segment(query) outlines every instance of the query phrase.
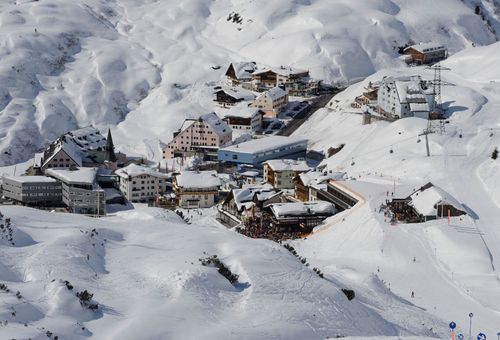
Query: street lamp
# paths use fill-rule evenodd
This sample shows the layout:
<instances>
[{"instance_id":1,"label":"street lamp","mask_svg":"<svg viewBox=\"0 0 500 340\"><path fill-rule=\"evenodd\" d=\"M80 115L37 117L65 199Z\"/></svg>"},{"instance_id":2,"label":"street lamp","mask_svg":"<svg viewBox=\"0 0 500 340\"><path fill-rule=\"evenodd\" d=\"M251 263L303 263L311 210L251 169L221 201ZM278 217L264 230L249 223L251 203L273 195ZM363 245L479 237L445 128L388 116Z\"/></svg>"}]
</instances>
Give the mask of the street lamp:
<instances>
[{"instance_id":1,"label":"street lamp","mask_svg":"<svg viewBox=\"0 0 500 340\"><path fill-rule=\"evenodd\" d=\"M471 334L472 330L472 319L474 315L472 312L470 313L469 314L470 321L469 330L469 340L473 339L472 338Z\"/></svg>"}]
</instances>

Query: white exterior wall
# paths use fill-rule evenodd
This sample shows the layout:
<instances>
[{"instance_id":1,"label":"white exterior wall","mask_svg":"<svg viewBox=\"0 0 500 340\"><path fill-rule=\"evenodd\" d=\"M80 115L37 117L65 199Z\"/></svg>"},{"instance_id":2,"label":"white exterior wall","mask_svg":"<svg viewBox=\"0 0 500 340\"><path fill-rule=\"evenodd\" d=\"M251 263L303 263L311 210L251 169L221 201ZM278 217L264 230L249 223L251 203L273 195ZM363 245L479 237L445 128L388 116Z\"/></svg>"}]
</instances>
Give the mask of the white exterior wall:
<instances>
[{"instance_id":1,"label":"white exterior wall","mask_svg":"<svg viewBox=\"0 0 500 340\"><path fill-rule=\"evenodd\" d=\"M390 113L400 118L410 116L410 111L408 103L401 103L396 88L394 81L386 81L382 80L378 93L378 97L377 102L379 107L386 112Z\"/></svg>"},{"instance_id":2,"label":"white exterior wall","mask_svg":"<svg viewBox=\"0 0 500 340\"><path fill-rule=\"evenodd\" d=\"M267 113L271 112L277 114L283 110L287 106L288 102L288 95L286 94L283 96L274 99L270 97L267 92L260 96L254 101L253 106L263 110Z\"/></svg>"},{"instance_id":3,"label":"white exterior wall","mask_svg":"<svg viewBox=\"0 0 500 340\"><path fill-rule=\"evenodd\" d=\"M179 206L185 208L207 208L211 207L215 205L215 192L197 193L192 193L186 192L178 194Z\"/></svg>"},{"instance_id":4,"label":"white exterior wall","mask_svg":"<svg viewBox=\"0 0 500 340\"><path fill-rule=\"evenodd\" d=\"M295 171L291 170L278 171L274 171L274 181L271 181L270 174L271 170L269 165L265 164L264 169L264 180L275 188L278 189L294 189L295 187L294 179L300 172Z\"/></svg>"},{"instance_id":5,"label":"white exterior wall","mask_svg":"<svg viewBox=\"0 0 500 340\"><path fill-rule=\"evenodd\" d=\"M148 200L154 198L156 194L163 194L167 189L167 180L161 177L157 177L149 174L144 174L126 178L120 177L120 191L122 192L126 199L132 202L136 202Z\"/></svg>"},{"instance_id":6,"label":"white exterior wall","mask_svg":"<svg viewBox=\"0 0 500 340\"><path fill-rule=\"evenodd\" d=\"M203 121L201 122L196 119L189 127L182 131L169 143L163 151L163 158L168 159L173 158L175 150L191 151L193 145L198 145L215 147L219 147L231 141L232 139L232 135L231 131L221 135L217 135L210 125Z\"/></svg>"},{"instance_id":7,"label":"white exterior wall","mask_svg":"<svg viewBox=\"0 0 500 340\"><path fill-rule=\"evenodd\" d=\"M262 116L260 113L256 113L251 119L251 125L244 125L230 124L228 121L227 123L231 129L236 130L241 130L251 132L261 129L262 125Z\"/></svg>"}]
</instances>

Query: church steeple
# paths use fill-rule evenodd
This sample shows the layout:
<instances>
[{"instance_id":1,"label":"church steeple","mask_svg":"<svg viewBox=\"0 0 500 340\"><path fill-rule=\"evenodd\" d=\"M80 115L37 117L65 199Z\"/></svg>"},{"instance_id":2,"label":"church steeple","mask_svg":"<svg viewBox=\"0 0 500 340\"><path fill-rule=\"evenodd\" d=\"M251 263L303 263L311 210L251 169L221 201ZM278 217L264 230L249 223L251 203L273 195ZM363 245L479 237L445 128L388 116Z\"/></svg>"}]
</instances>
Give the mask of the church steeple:
<instances>
[{"instance_id":1,"label":"church steeple","mask_svg":"<svg viewBox=\"0 0 500 340\"><path fill-rule=\"evenodd\" d=\"M106 146L106 160L113 162L116 162L117 158L115 154L113 141L110 129L108 129L107 141Z\"/></svg>"}]
</instances>

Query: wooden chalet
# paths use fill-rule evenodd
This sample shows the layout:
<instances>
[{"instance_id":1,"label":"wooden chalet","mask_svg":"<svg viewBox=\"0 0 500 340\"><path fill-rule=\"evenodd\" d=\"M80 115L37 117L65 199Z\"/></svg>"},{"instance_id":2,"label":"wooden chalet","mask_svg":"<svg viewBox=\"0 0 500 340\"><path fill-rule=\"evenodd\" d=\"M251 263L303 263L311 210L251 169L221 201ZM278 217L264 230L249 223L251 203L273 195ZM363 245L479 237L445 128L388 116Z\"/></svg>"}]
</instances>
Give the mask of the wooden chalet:
<instances>
[{"instance_id":1,"label":"wooden chalet","mask_svg":"<svg viewBox=\"0 0 500 340\"><path fill-rule=\"evenodd\" d=\"M250 101L255 99L255 96L251 92L244 90L232 88L225 89L220 89L215 92L215 97L214 101L215 101L224 107L230 107L235 105L243 101Z\"/></svg>"},{"instance_id":2,"label":"wooden chalet","mask_svg":"<svg viewBox=\"0 0 500 340\"><path fill-rule=\"evenodd\" d=\"M409 56L409 61L413 63L420 64L427 64L434 63L447 58L448 53L446 48L442 45L431 43L427 43L423 44L419 44L410 46L404 49L404 54Z\"/></svg>"},{"instance_id":3,"label":"wooden chalet","mask_svg":"<svg viewBox=\"0 0 500 340\"><path fill-rule=\"evenodd\" d=\"M388 203L388 208L392 213L395 220L410 223L419 223L435 219L459 216L466 214L465 208L458 201L445 191L439 187L429 182L413 192L408 196L404 198L396 198Z\"/></svg>"}]
</instances>

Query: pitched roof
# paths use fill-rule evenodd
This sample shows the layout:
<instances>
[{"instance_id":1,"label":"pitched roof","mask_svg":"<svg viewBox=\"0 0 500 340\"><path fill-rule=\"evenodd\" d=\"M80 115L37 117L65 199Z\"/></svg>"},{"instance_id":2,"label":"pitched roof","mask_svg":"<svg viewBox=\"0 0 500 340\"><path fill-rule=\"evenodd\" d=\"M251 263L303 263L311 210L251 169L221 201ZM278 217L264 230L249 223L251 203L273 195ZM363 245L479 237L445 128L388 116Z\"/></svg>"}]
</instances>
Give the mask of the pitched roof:
<instances>
[{"instance_id":1,"label":"pitched roof","mask_svg":"<svg viewBox=\"0 0 500 340\"><path fill-rule=\"evenodd\" d=\"M437 214L437 205L442 204L447 204L452 206L458 210L465 211L464 206L448 193L441 188L432 184L433 183L429 183L410 195L411 200L410 204L414 207L416 211L424 216L433 216Z\"/></svg>"},{"instance_id":2,"label":"pitched roof","mask_svg":"<svg viewBox=\"0 0 500 340\"><path fill-rule=\"evenodd\" d=\"M252 73L256 70L257 66L255 62L233 62L231 64L235 72L236 76L237 79L242 80L252 79L251 78Z\"/></svg>"},{"instance_id":3,"label":"pitched roof","mask_svg":"<svg viewBox=\"0 0 500 340\"><path fill-rule=\"evenodd\" d=\"M267 95L267 96L272 99L275 100L279 98L283 97L287 95L287 92L281 88L279 87L275 87L265 92Z\"/></svg>"},{"instance_id":4,"label":"pitched roof","mask_svg":"<svg viewBox=\"0 0 500 340\"><path fill-rule=\"evenodd\" d=\"M232 133L232 131L230 127L222 120L218 117L216 113L212 112L201 116L200 119L201 119L205 122L213 129L216 134L220 136Z\"/></svg>"},{"instance_id":5,"label":"pitched roof","mask_svg":"<svg viewBox=\"0 0 500 340\"><path fill-rule=\"evenodd\" d=\"M256 184L254 185L248 185L243 187L239 189L232 189L233 193L234 201L236 205L238 210L241 210L243 207L247 209L253 206L253 199L255 195L258 195L259 200L264 200L275 195L277 191L269 184L260 185Z\"/></svg>"},{"instance_id":6,"label":"pitched roof","mask_svg":"<svg viewBox=\"0 0 500 340\"><path fill-rule=\"evenodd\" d=\"M224 87L220 90L216 92L222 91L226 93L228 95L236 99L241 100L246 100L250 101L255 99L255 94L251 91L240 88L230 87Z\"/></svg>"},{"instance_id":7,"label":"pitched roof","mask_svg":"<svg viewBox=\"0 0 500 340\"><path fill-rule=\"evenodd\" d=\"M50 161L61 151L62 151L72 159L77 165L78 166L82 166L82 158L81 154L82 154L81 150L78 150L77 146L71 143L71 144L65 141L63 141L54 149L47 159L45 159L42 165L43 166L47 164Z\"/></svg>"}]
</instances>

